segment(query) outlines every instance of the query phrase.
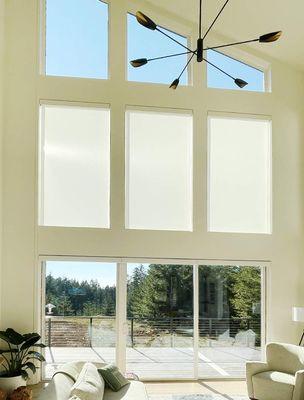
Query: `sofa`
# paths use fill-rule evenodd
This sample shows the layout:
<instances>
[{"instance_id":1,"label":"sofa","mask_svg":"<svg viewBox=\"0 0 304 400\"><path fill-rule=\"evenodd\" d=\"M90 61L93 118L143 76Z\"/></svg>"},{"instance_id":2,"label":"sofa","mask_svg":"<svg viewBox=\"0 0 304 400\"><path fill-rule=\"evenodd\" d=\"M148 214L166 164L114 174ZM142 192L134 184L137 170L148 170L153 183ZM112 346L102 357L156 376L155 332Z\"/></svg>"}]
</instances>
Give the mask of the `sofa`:
<instances>
[{"instance_id":1,"label":"sofa","mask_svg":"<svg viewBox=\"0 0 304 400\"><path fill-rule=\"evenodd\" d=\"M292 344L276 343L271 343L266 346L266 362L247 362L246 367L246 375L248 395L250 399L261 400L304 400L304 348Z\"/></svg>"},{"instance_id":2,"label":"sofa","mask_svg":"<svg viewBox=\"0 0 304 400\"><path fill-rule=\"evenodd\" d=\"M54 375L48 386L44 389L38 397L37 400L68 400L72 398L71 391L73 386L77 380L85 364L84 362L72 362L63 365ZM139 381L130 381L130 384L125 386L117 392L115 392L106 387L103 395L101 398L104 400L149 400L143 383ZM106 364L94 363L97 368L103 367Z\"/></svg>"}]
</instances>

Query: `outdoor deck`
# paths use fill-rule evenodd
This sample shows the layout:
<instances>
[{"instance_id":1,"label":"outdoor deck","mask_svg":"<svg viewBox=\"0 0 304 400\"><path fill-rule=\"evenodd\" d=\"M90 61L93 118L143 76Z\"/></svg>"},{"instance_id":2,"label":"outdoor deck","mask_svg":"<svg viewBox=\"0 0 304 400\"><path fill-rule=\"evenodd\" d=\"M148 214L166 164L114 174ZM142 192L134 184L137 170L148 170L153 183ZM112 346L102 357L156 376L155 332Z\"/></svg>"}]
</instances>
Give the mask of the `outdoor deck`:
<instances>
[{"instance_id":1,"label":"outdoor deck","mask_svg":"<svg viewBox=\"0 0 304 400\"><path fill-rule=\"evenodd\" d=\"M127 349L127 371L136 373L143 380L150 380L193 378L193 359L194 361L193 349L186 347L153 347L131 347ZM218 378L225 378L244 377L246 360L261 360L261 353L259 349L247 347L229 346L202 347L199 352L199 377ZM46 349L46 357L45 378L49 379L60 364L77 360L95 362L105 362L110 363L115 362L115 347L104 348L100 347L51 347Z\"/></svg>"}]
</instances>

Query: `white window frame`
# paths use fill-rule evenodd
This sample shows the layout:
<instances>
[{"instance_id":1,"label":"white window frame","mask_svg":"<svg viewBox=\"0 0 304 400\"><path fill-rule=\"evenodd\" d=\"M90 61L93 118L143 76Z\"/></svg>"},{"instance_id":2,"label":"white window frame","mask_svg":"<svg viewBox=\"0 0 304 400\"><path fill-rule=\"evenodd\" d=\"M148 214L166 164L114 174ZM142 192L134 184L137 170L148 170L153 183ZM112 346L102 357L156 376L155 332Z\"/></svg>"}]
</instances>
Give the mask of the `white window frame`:
<instances>
[{"instance_id":1,"label":"white window frame","mask_svg":"<svg viewBox=\"0 0 304 400\"><path fill-rule=\"evenodd\" d=\"M189 378L180 378L177 380L188 381L202 379L209 379L199 375L198 367L199 361L198 355L199 349L199 266L216 266L218 265L247 267L245 266L259 267L261 272L261 352L262 360L265 360L265 348L268 338L268 294L270 291L268 275L272 263L264 260L259 261L247 260L206 260L191 259L137 258L85 257L57 256L40 256L38 259L38 265L36 278L37 282L37 286L41 291L40 296L37 296L37 308L40 321L40 330L42 341L45 339L45 325L43 319L45 315L45 295L46 261L103 262L116 263L116 312L115 316L116 322L116 364L122 372L126 372L126 336L128 332L128 328L126 311L127 307L127 263L139 263L183 265L193 265L193 352L194 356L193 361L193 377ZM241 378L232 376L226 377L220 377L211 378L215 380L231 380ZM171 378L154 378L152 377L145 380L152 381L166 381ZM40 378L44 378L44 366L40 373Z\"/></svg>"},{"instance_id":2,"label":"white window frame","mask_svg":"<svg viewBox=\"0 0 304 400\"><path fill-rule=\"evenodd\" d=\"M273 163L272 146L272 119L270 115L256 114L234 113L212 111L208 111L207 118L207 126L208 124L207 133L207 232L212 233L215 232L210 230L210 206L211 202L210 195L210 171L211 173L210 164L211 160L210 153L211 135L210 122L210 118L214 117L228 119L226 118L245 120L257 120L268 121L270 125L269 146L269 169L268 196L269 200L268 205L269 209L267 210L268 212L269 218L268 222L269 228L267 233L253 233L244 232L246 233L236 232L223 232L221 233L230 234L253 235L271 235L273 232L273 190L272 167Z\"/></svg>"},{"instance_id":3,"label":"white window frame","mask_svg":"<svg viewBox=\"0 0 304 400\"><path fill-rule=\"evenodd\" d=\"M46 4L47 0L39 0L39 43L38 50L39 52L38 56L39 64L39 75L46 77L55 77L52 75L46 75L46 34L47 30L46 21L46 13L47 9ZM111 0L97 0L108 6L108 38L107 42L108 47L107 62L107 68L108 76L105 78L91 78L81 77L67 76L55 75L56 78L72 79L79 80L97 80L106 81L110 79L111 72L110 69L110 59L111 45L110 40L111 8Z\"/></svg>"},{"instance_id":4,"label":"white window frame","mask_svg":"<svg viewBox=\"0 0 304 400\"><path fill-rule=\"evenodd\" d=\"M235 47L225 48L215 50L219 53L241 63L258 70L264 74L264 91L255 91L245 88L241 90L245 92L266 94L272 91L271 72L271 64L265 60L247 52L236 46ZM207 78L207 73L206 76L206 87L211 90L215 89L218 90L233 90L235 89L218 88L208 87Z\"/></svg>"},{"instance_id":5,"label":"white window frame","mask_svg":"<svg viewBox=\"0 0 304 400\"><path fill-rule=\"evenodd\" d=\"M151 107L137 106L127 105L125 109L125 229L132 230L138 230L135 228L129 228L129 201L128 190L129 184L128 180L129 174L129 157L128 157L130 149L129 144L129 139L130 135L128 133L129 126L128 123L128 111L139 111L163 114L175 114L188 115L192 116L192 122L194 118L193 114L193 110L187 109L179 109L167 108ZM194 139L194 127L192 123L191 147L190 162L190 181L189 179L190 187L190 201L192 205L191 214L191 226L189 230L179 230L179 231L170 229L170 228L161 230L161 231L174 232L193 232L194 220L194 204L193 200L194 182L194 177L193 173L194 167L194 153L193 149ZM138 229L141 231L147 231L158 230L156 229L150 229Z\"/></svg>"},{"instance_id":6,"label":"white window frame","mask_svg":"<svg viewBox=\"0 0 304 400\"><path fill-rule=\"evenodd\" d=\"M39 303L32 318L36 329L41 330L41 315L44 315L44 299L39 298L41 291L41 262L49 260L68 261L110 261L122 264L129 262L144 262L222 265L255 265L265 268L263 289L265 296L270 264L269 260L272 254L271 240L262 235L243 235L208 234L206 217L207 207L206 183L207 149L207 126L206 119L208 110L236 112L249 111L257 114L265 112L274 115L273 106L274 99L270 93L261 93L233 91L233 98L229 90L219 89L210 92L206 84L207 75L203 73L201 64L195 63L191 64L194 86L183 86L175 92L169 90L166 85L127 81L126 68L127 63L126 28L127 12L133 13L140 9L167 29L189 37L194 47L197 36L197 25L187 22L183 17L171 15L145 2L144 10L140 0L129 1L125 4L116 0L108 0L109 12L109 37L108 80L97 79L48 76L44 74L45 50L45 19L43 6L45 0L40 0L40 28L39 73L36 80L29 75L30 80L36 83L37 100L37 120L40 99L53 99L56 103L99 104L111 104L111 131L115 132L112 138L114 143L114 150L111 154L111 168L116 172L111 180L111 232L107 232L103 229L79 229L60 227L36 227L36 254L40 254L36 286L35 302ZM124 124L125 110L130 103L144 108L193 109L193 141L194 145L193 164L194 195L193 200L193 232L174 232L128 231L124 230L125 215L124 210ZM266 338L268 315L264 313L263 337ZM174 242L174 246L169 252L163 243ZM248 252L239 251L239 240L241 240ZM189 254L202 259L178 259ZM249 53L242 52L249 58L243 61L253 66ZM120 285L126 280L123 272L119 277ZM117 247L114 240L124 242L123 246ZM143 257L136 258L133 254L138 254L138 247ZM194 296L198 297L198 287L194 286ZM124 355L117 361L119 365L123 365ZM226 54L240 60L234 52ZM255 261L246 260L246 256L253 257ZM260 61L258 57L256 66L259 70ZM250 97L245 107L241 104ZM36 189L33 177L33 185L32 190ZM104 257L109 254L116 258ZM36 143L34 137L29 137L32 141ZM194 275L199 275L196 267ZM36 216L38 204L34 210ZM264 302L265 309L268 298ZM270 292L267 288L267 297Z\"/></svg>"},{"instance_id":7,"label":"white window frame","mask_svg":"<svg viewBox=\"0 0 304 400\"><path fill-rule=\"evenodd\" d=\"M109 110L111 121L111 108L110 104L92 103L65 101L39 100L39 129L38 162L38 168L37 172L38 176L38 214L37 216L38 226L43 227L48 227L48 225L44 225L44 201L43 197L44 191L44 153L45 133L43 129L45 116L44 113L44 106L55 106L64 107L62 106L72 107L80 109L88 108L95 109ZM109 177L110 175L109 184L108 207L109 213L109 226L105 227L97 228L107 230L111 229L111 163L110 161L109 170ZM112 139L111 130L111 123L110 121L109 141L110 155L111 159L111 144ZM73 229L73 227L61 227L56 228L64 228ZM79 227L85 229L90 229L92 228Z\"/></svg>"},{"instance_id":8,"label":"white window frame","mask_svg":"<svg viewBox=\"0 0 304 400\"><path fill-rule=\"evenodd\" d=\"M158 13L152 10L152 14L149 16L153 19L155 14L155 20L160 27L172 33L183 37L187 39L187 45L190 49L194 46L193 32L191 24L187 25L184 23L178 23L172 19ZM128 14L135 16L138 8L142 9L142 5L134 6L136 5L132 3L128 3L128 10L126 16L126 58L127 62L125 64L125 80L130 84L134 83L138 84L151 85L168 86L163 83L148 82L134 81L128 81L128 70L129 66L128 53L128 24L127 22L128 18ZM189 87L193 86L193 65L194 64L190 63L187 68L187 85L181 85L181 87ZM155 41L158 37L156 34ZM188 59L189 59L191 55L188 55ZM171 77L168 77L169 82ZM161 60L154 62L161 62ZM158 55L162 57L162 54ZM174 78L172 76L172 81Z\"/></svg>"}]
</instances>

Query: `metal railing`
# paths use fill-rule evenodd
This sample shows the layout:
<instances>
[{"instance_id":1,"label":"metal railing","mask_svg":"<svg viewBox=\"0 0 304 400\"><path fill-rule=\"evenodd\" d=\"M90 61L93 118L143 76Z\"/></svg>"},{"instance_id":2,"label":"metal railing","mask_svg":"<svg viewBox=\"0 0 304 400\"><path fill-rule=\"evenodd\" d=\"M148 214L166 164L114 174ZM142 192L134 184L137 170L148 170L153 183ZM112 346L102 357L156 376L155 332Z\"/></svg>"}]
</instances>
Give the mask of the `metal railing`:
<instances>
[{"instance_id":1,"label":"metal railing","mask_svg":"<svg viewBox=\"0 0 304 400\"><path fill-rule=\"evenodd\" d=\"M102 340L104 331L115 342L115 317L97 316L45 316L45 337L47 345L56 347L60 342L64 343L70 340L71 346L86 347L93 347L96 340L97 333L99 333L99 340ZM171 317L155 319L151 318L136 318L132 317L127 319L129 330L128 340L131 347L148 344L160 338L167 339L166 343L172 347L176 345L176 340L184 338L185 340L193 338L193 325L194 321L192 317ZM199 318L199 339L211 343L214 341L220 342L234 343L240 340L239 336L243 336L243 343L248 345L260 346L261 324L259 318ZM106 339L104 341L105 347L107 347ZM243 333L247 331L247 336Z\"/></svg>"}]
</instances>

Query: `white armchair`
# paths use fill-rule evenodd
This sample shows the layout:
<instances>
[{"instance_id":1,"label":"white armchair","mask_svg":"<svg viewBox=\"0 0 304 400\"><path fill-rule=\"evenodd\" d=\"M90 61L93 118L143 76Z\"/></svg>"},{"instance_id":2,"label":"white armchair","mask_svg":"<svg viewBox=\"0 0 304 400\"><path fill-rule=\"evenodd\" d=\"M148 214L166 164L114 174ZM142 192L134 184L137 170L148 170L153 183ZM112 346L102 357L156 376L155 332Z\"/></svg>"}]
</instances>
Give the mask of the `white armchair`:
<instances>
[{"instance_id":1,"label":"white armchair","mask_svg":"<svg viewBox=\"0 0 304 400\"><path fill-rule=\"evenodd\" d=\"M248 362L246 365L246 372L247 388L250 399L259 400L304 400L304 348L295 345L275 343L269 343L266 348L266 362Z\"/></svg>"}]
</instances>

